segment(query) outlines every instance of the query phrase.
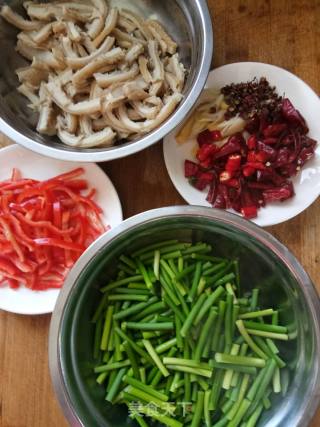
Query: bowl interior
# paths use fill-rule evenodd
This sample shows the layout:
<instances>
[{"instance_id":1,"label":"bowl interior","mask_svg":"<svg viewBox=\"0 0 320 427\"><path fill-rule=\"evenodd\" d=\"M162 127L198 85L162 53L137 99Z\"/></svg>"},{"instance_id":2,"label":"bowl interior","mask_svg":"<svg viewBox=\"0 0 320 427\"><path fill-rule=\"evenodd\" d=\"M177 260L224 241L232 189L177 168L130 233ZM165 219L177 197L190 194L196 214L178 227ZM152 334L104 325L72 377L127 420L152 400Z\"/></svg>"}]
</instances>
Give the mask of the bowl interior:
<instances>
[{"instance_id":1,"label":"bowl interior","mask_svg":"<svg viewBox=\"0 0 320 427\"><path fill-rule=\"evenodd\" d=\"M59 354L66 390L72 407L83 425L115 427L131 425L126 408L117 406L113 407L104 401L105 393L104 388L97 385L92 370L94 363L92 355L94 328L90 320L100 297L98 289L112 276L119 255L123 253L130 254L133 250L158 241L172 238L195 242L204 241L212 244L217 256L240 259L241 286L244 290L256 287L260 288L263 305L269 306L280 305L281 321L289 326L290 334L297 338L285 344L286 356L292 379L286 397L276 399L270 411L266 412L258 425L272 427L306 425L300 418L310 395L315 390L319 367L317 359L317 342L313 316L304 294L290 265L286 265L276 253L247 232L240 230L232 225L204 218L169 217L162 219L151 220L123 232L106 244L87 265L78 278L69 295L61 317L59 341Z\"/></svg>"},{"instance_id":2,"label":"bowl interior","mask_svg":"<svg viewBox=\"0 0 320 427\"><path fill-rule=\"evenodd\" d=\"M146 18L151 18L159 20L178 43L181 59L186 69L190 70L184 90L185 100L180 104L179 109L187 101L187 97L194 85L201 61L201 41L199 32L195 33L195 28L201 28L201 20L198 2L193 0L159 0L108 0L108 4L121 8L129 9ZM42 136L35 131L37 120L37 114L33 113L27 106L29 102L26 98L17 92L16 88L19 84L15 71L17 68L29 65L28 61L24 60L15 50L17 30L0 17L0 47L2 54L2 60L0 64L0 117L15 130L31 139L37 144L47 145L65 151L89 153L116 150L118 147L87 149L81 149L66 146L60 143L57 137ZM0 5L8 3L16 11L24 15L23 0L6 1L0 0ZM133 142L129 142L121 145L135 144ZM157 134L155 130L150 135Z\"/></svg>"}]
</instances>

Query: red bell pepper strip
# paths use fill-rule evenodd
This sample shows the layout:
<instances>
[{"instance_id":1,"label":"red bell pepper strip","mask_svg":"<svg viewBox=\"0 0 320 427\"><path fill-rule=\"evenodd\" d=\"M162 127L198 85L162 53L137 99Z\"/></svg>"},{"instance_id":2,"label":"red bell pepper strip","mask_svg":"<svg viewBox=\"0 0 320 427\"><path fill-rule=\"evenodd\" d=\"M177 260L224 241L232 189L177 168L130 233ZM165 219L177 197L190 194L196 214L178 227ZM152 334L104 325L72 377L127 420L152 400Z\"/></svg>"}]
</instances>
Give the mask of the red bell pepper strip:
<instances>
[{"instance_id":1,"label":"red bell pepper strip","mask_svg":"<svg viewBox=\"0 0 320 427\"><path fill-rule=\"evenodd\" d=\"M82 191L88 188L87 181L78 178L83 172L82 167L44 182L22 179L18 171L13 171L11 179L0 183L0 285L8 285L14 289L18 288L22 284L32 290L44 290L50 288L61 288L66 274L87 246L105 230L99 216L102 211L92 199L95 194L95 189L90 190L86 196L82 195Z\"/></svg>"},{"instance_id":2,"label":"red bell pepper strip","mask_svg":"<svg viewBox=\"0 0 320 427\"><path fill-rule=\"evenodd\" d=\"M56 186L58 183L61 184L61 182L68 181L76 178L84 174L84 168L77 168L73 170L72 171L61 174L47 180L41 182L40 185L42 187L49 183L53 183Z\"/></svg>"},{"instance_id":3,"label":"red bell pepper strip","mask_svg":"<svg viewBox=\"0 0 320 427\"><path fill-rule=\"evenodd\" d=\"M60 201L56 201L52 203L53 215L53 224L56 228L61 229L62 221L62 212L61 203Z\"/></svg>"},{"instance_id":4,"label":"red bell pepper strip","mask_svg":"<svg viewBox=\"0 0 320 427\"><path fill-rule=\"evenodd\" d=\"M13 249L17 254L19 258L22 263L25 259L25 257L21 247L14 236L14 235L8 223L4 218L0 216L0 223L2 227L4 234L8 241L10 241L12 245Z\"/></svg>"},{"instance_id":5,"label":"red bell pepper strip","mask_svg":"<svg viewBox=\"0 0 320 427\"><path fill-rule=\"evenodd\" d=\"M55 238L36 238L38 239L33 239L34 243L39 246L56 246L64 249L68 249L74 251L83 252L85 249L85 247L76 243L71 243Z\"/></svg>"},{"instance_id":6,"label":"red bell pepper strip","mask_svg":"<svg viewBox=\"0 0 320 427\"><path fill-rule=\"evenodd\" d=\"M20 219L21 222L31 227L39 227L48 229L51 233L63 236L68 235L72 232L72 228L64 230L62 230L54 226L51 222L47 221L34 221L26 219L22 214L18 213L17 212L16 217Z\"/></svg>"}]
</instances>

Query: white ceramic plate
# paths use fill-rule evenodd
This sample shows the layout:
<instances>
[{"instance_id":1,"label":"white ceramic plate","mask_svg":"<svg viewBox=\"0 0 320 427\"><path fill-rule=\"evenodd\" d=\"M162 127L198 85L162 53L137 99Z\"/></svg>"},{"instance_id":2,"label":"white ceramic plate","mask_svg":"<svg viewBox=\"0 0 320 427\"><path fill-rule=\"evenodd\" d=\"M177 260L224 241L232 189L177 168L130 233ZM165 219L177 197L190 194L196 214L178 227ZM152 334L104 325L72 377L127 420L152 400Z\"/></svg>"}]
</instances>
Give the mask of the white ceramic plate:
<instances>
[{"instance_id":1,"label":"white ceramic plate","mask_svg":"<svg viewBox=\"0 0 320 427\"><path fill-rule=\"evenodd\" d=\"M113 227L119 224L122 220L122 212L121 205L116 190L108 177L96 164L90 163L78 163L56 160L42 156L17 145L13 145L0 150L0 181L10 178L13 166L18 168L24 177L32 178L40 180L44 180L82 166L85 170L84 178L88 181L89 186L97 189L97 194L95 200L102 208L104 212L102 218L104 224ZM20 314L43 314L52 312L60 290L36 291L32 291L21 286L18 290L13 290L8 287L0 287L0 309Z\"/></svg>"},{"instance_id":2,"label":"white ceramic plate","mask_svg":"<svg viewBox=\"0 0 320 427\"><path fill-rule=\"evenodd\" d=\"M269 204L259 210L258 217L252 221L261 226L269 226L281 223L294 217L303 211L314 202L320 193L320 99L309 86L296 76L289 72L276 66L260 63L246 62L248 63L236 63L220 67L209 74L206 87L220 89L227 84L234 83L246 82L255 78L266 77L271 85L276 86L278 93L289 98L305 118L310 129L310 137L317 140L318 144L314 158L305 165L302 170L293 180L296 195L288 201ZM167 169L173 183L180 194L191 205L211 206L206 200L207 190L202 192L192 187L184 176L184 159L195 160L192 150L197 145L195 139L180 145L176 143L175 136L178 130L176 130L164 139L164 156Z\"/></svg>"}]
</instances>

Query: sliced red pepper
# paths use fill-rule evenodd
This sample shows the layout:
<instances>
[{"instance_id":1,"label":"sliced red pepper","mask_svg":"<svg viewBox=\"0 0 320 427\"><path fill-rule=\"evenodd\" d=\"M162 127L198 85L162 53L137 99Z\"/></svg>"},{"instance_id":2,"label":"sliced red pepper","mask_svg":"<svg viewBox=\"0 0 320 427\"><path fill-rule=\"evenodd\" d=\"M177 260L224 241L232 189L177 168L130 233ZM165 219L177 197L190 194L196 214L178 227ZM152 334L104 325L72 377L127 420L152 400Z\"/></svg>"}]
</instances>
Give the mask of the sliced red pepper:
<instances>
[{"instance_id":1,"label":"sliced red pepper","mask_svg":"<svg viewBox=\"0 0 320 427\"><path fill-rule=\"evenodd\" d=\"M224 184L228 187L234 188L236 189L240 188L240 180L237 178L232 178L229 180L224 182Z\"/></svg>"},{"instance_id":2,"label":"sliced red pepper","mask_svg":"<svg viewBox=\"0 0 320 427\"><path fill-rule=\"evenodd\" d=\"M199 147L201 147L205 144L210 144L212 141L212 136L210 131L209 130L205 130L198 135L197 140Z\"/></svg>"},{"instance_id":3,"label":"sliced red pepper","mask_svg":"<svg viewBox=\"0 0 320 427\"><path fill-rule=\"evenodd\" d=\"M0 270L9 274L12 276L18 274L19 274L19 270L16 268L12 262L2 257L0 257Z\"/></svg>"},{"instance_id":4,"label":"sliced red pepper","mask_svg":"<svg viewBox=\"0 0 320 427\"><path fill-rule=\"evenodd\" d=\"M63 235L68 235L71 233L72 229L63 230L59 229L53 225L52 224L51 222L47 221L34 221L26 219L22 214L18 213L16 215L20 220L23 223L31 227L37 227L44 228L48 229L51 233L58 235L65 236Z\"/></svg>"},{"instance_id":5,"label":"sliced red pepper","mask_svg":"<svg viewBox=\"0 0 320 427\"><path fill-rule=\"evenodd\" d=\"M247 141L247 145L249 150L255 150L257 145L257 139L256 135L251 135L248 139Z\"/></svg>"},{"instance_id":6,"label":"sliced red pepper","mask_svg":"<svg viewBox=\"0 0 320 427\"><path fill-rule=\"evenodd\" d=\"M242 215L247 219L252 219L257 217L258 210L256 206L245 206L247 207L242 207L241 210Z\"/></svg>"},{"instance_id":7,"label":"sliced red pepper","mask_svg":"<svg viewBox=\"0 0 320 427\"><path fill-rule=\"evenodd\" d=\"M56 176L50 179L46 180L41 183L41 185L44 185L48 183L53 183L57 184L57 182L62 181L62 182L71 180L76 178L84 174L85 171L84 168L80 167L70 171Z\"/></svg>"},{"instance_id":8,"label":"sliced red pepper","mask_svg":"<svg viewBox=\"0 0 320 427\"><path fill-rule=\"evenodd\" d=\"M79 180L72 180L64 182L64 186L65 184L66 186L74 191L78 191L87 190L88 188L88 183L86 180L82 179L77 179Z\"/></svg>"},{"instance_id":9,"label":"sliced red pepper","mask_svg":"<svg viewBox=\"0 0 320 427\"><path fill-rule=\"evenodd\" d=\"M8 284L11 289L18 289L20 286L19 282L17 280L11 279L8 278L7 281Z\"/></svg>"},{"instance_id":10,"label":"sliced red pepper","mask_svg":"<svg viewBox=\"0 0 320 427\"><path fill-rule=\"evenodd\" d=\"M217 130L213 130L212 132L211 130L211 137L213 142L217 142L222 140L223 138L221 131Z\"/></svg>"},{"instance_id":11,"label":"sliced red pepper","mask_svg":"<svg viewBox=\"0 0 320 427\"><path fill-rule=\"evenodd\" d=\"M56 228L61 229L62 223L62 210L61 203L60 201L56 201L52 203L53 215L53 224Z\"/></svg>"},{"instance_id":12,"label":"sliced red pepper","mask_svg":"<svg viewBox=\"0 0 320 427\"><path fill-rule=\"evenodd\" d=\"M186 178L195 177L199 171L199 166L194 162L189 160L185 160L184 169L184 173Z\"/></svg>"},{"instance_id":13,"label":"sliced red pepper","mask_svg":"<svg viewBox=\"0 0 320 427\"><path fill-rule=\"evenodd\" d=\"M226 171L233 175L235 174L235 172L239 171L241 166L241 155L239 154L233 154L229 156L225 167Z\"/></svg>"},{"instance_id":14,"label":"sliced red pepper","mask_svg":"<svg viewBox=\"0 0 320 427\"><path fill-rule=\"evenodd\" d=\"M101 208L92 200L81 196L74 193L73 191L66 187L60 187L60 186L56 188L56 190L65 192L66 193L76 202L78 203L82 203L91 207L97 214L101 214L103 212Z\"/></svg>"},{"instance_id":15,"label":"sliced red pepper","mask_svg":"<svg viewBox=\"0 0 320 427\"><path fill-rule=\"evenodd\" d=\"M105 232L105 228L99 218L95 211L88 209L87 212L87 218L89 219L91 227L93 227L93 229L97 231L98 234L101 234ZM213 178L213 176L210 172L210 178L208 174L208 181L211 182Z\"/></svg>"},{"instance_id":16,"label":"sliced red pepper","mask_svg":"<svg viewBox=\"0 0 320 427\"><path fill-rule=\"evenodd\" d=\"M85 247L76 243L71 243L55 238L36 238L38 239L33 239L34 243L39 246L56 246L65 249L74 251L83 252L85 249Z\"/></svg>"},{"instance_id":17,"label":"sliced red pepper","mask_svg":"<svg viewBox=\"0 0 320 427\"><path fill-rule=\"evenodd\" d=\"M211 158L217 151L218 150L216 146L214 144L210 143L211 144L203 144L199 149L197 153L197 159L201 162Z\"/></svg>"},{"instance_id":18,"label":"sliced red pepper","mask_svg":"<svg viewBox=\"0 0 320 427\"><path fill-rule=\"evenodd\" d=\"M278 124L273 124L268 126L263 130L263 134L265 138L270 138L279 137L288 127L286 123L282 123Z\"/></svg>"},{"instance_id":19,"label":"sliced red pepper","mask_svg":"<svg viewBox=\"0 0 320 427\"><path fill-rule=\"evenodd\" d=\"M70 172L43 182L21 179L18 171L13 171L12 178L0 184L0 285L5 283L16 289L21 283L31 290L43 290L52 287L61 287L63 283L66 272L74 263L87 246L105 230L99 216L102 211L92 199L95 194L95 189L90 190L86 197L80 193L88 188L87 183L84 179L74 179L83 173L83 169L79 168ZM15 268L8 269L8 265Z\"/></svg>"},{"instance_id":20,"label":"sliced red pepper","mask_svg":"<svg viewBox=\"0 0 320 427\"><path fill-rule=\"evenodd\" d=\"M249 177L255 174L256 170L256 169L250 166L244 166L242 172L245 177Z\"/></svg>"},{"instance_id":21,"label":"sliced red pepper","mask_svg":"<svg viewBox=\"0 0 320 427\"><path fill-rule=\"evenodd\" d=\"M18 181L9 183L2 187L1 187L0 191L3 193L7 191L11 191L25 187L30 186L37 182L38 181L36 181L29 179L26 179Z\"/></svg>"},{"instance_id":22,"label":"sliced red pepper","mask_svg":"<svg viewBox=\"0 0 320 427\"><path fill-rule=\"evenodd\" d=\"M256 170L265 170L266 168L266 167L263 163L259 162L255 161L257 162L247 162L245 165L245 167L249 167Z\"/></svg>"},{"instance_id":23,"label":"sliced red pepper","mask_svg":"<svg viewBox=\"0 0 320 427\"><path fill-rule=\"evenodd\" d=\"M243 138L241 134L237 134L231 137L230 137L228 141L220 148L214 156L215 159L219 159L223 157L228 156L231 154L240 153L242 148L241 145L243 141Z\"/></svg>"},{"instance_id":24,"label":"sliced red pepper","mask_svg":"<svg viewBox=\"0 0 320 427\"><path fill-rule=\"evenodd\" d=\"M8 214L10 212L9 203L11 198L9 194L4 194L6 195L2 195L0 199L1 199L1 208L3 213Z\"/></svg>"},{"instance_id":25,"label":"sliced red pepper","mask_svg":"<svg viewBox=\"0 0 320 427\"><path fill-rule=\"evenodd\" d=\"M262 141L266 144L269 145L273 145L278 144L279 140L279 138L266 138Z\"/></svg>"},{"instance_id":26,"label":"sliced red pepper","mask_svg":"<svg viewBox=\"0 0 320 427\"><path fill-rule=\"evenodd\" d=\"M4 218L0 216L0 223L2 227L4 234L7 239L12 245L13 249L17 254L19 258L22 263L25 259L25 257L23 251L21 247L14 236L14 235L8 223Z\"/></svg>"}]
</instances>

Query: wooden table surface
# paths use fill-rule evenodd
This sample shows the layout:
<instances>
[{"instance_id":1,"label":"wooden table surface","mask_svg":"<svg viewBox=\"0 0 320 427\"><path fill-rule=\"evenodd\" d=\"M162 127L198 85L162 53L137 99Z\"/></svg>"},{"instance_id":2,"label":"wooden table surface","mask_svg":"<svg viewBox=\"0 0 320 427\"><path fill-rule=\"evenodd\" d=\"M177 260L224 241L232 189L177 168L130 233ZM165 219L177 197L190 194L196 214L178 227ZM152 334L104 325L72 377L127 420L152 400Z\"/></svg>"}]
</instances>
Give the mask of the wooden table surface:
<instances>
[{"instance_id":1,"label":"wooden table surface","mask_svg":"<svg viewBox=\"0 0 320 427\"><path fill-rule=\"evenodd\" d=\"M214 26L215 39L214 66L241 61L259 61L278 65L295 73L310 85L316 92L320 94L320 0L209 0ZM47 345L50 316L42 316L32 317L16 315L0 311L0 427L62 427L67 425L53 393L48 368ZM145 151L124 159L101 165L113 181L121 199L125 218L149 209L185 203L173 187L165 168L162 151L162 144L159 143ZM318 200L307 211L290 221L268 229L296 255L320 290L320 247L318 243L320 232L320 201ZM320 426L320 409L310 426L315 427Z\"/></svg>"}]
</instances>

